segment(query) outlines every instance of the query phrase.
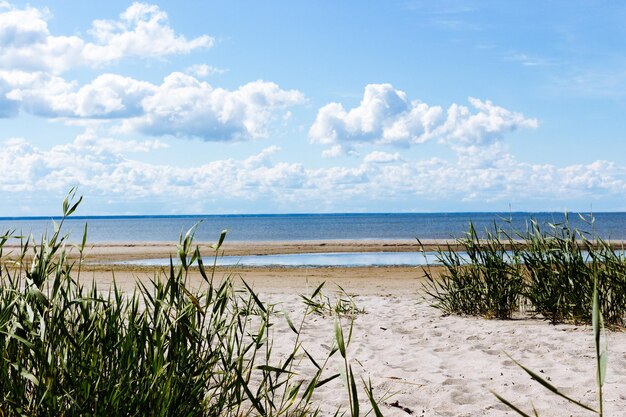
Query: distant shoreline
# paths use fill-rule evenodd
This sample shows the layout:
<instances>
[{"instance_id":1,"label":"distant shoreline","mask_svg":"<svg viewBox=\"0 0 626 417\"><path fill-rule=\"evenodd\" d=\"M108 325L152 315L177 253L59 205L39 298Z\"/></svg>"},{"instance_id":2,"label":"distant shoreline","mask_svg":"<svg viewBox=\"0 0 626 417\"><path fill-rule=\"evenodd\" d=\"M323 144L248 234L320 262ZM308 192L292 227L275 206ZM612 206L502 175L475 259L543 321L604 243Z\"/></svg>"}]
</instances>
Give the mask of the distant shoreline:
<instances>
[{"instance_id":1,"label":"distant shoreline","mask_svg":"<svg viewBox=\"0 0 626 417\"><path fill-rule=\"evenodd\" d=\"M445 243L451 239L464 236L472 223L479 236L486 236L485 231L501 230L515 237L517 232L524 233L531 224L537 224L542 230L549 231L550 225L568 223L571 228L582 231L587 236L597 236L607 239L626 240L626 213L595 213L593 223L588 215L582 218L574 214L566 216L562 213L528 213L522 212L500 213L478 213L382 213L278 214L149 216L71 217L63 223L63 232L69 235L71 240L80 241L87 226L87 242L101 244L135 242L148 242L156 244L176 241L189 230L194 231L196 241L215 241L223 230L227 231L226 241L238 244L252 242L275 242L354 241L391 242L407 240L415 243L417 238L425 242L432 240ZM9 231L38 238L53 229L53 218L0 219L0 233ZM58 217L54 222L59 223Z\"/></svg>"}]
</instances>

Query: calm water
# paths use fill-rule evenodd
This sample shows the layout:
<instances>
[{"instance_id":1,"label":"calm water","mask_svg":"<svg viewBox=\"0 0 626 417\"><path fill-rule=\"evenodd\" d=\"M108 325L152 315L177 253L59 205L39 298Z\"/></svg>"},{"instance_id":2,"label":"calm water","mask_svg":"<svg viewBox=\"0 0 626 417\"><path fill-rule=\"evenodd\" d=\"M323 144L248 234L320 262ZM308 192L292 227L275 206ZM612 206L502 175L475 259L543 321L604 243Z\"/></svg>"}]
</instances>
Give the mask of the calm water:
<instances>
[{"instance_id":1,"label":"calm water","mask_svg":"<svg viewBox=\"0 0 626 417\"><path fill-rule=\"evenodd\" d=\"M238 265L255 267L266 266L305 267L319 267L342 266L348 267L369 266L412 266L437 264L437 259L434 252L423 253L411 252L398 253L386 252L359 252L355 253L313 253L266 255L238 256L222 256L217 258L217 265L224 266ZM169 265L170 259L149 259L123 262L123 264L136 265ZM212 265L215 258L204 258L205 265Z\"/></svg>"},{"instance_id":2,"label":"calm water","mask_svg":"<svg viewBox=\"0 0 626 417\"><path fill-rule=\"evenodd\" d=\"M478 232L505 218L512 217L514 229L523 230L526 224L532 217L541 223L564 221L563 213L394 213L390 214L300 214L278 215L217 215L195 216L140 216L118 217L76 217L66 221L64 229L76 241L80 240L85 223L89 223L88 242L143 241L177 241L180 234L200 221L195 237L202 241L215 241L222 229L229 229L228 241L266 241L362 239L446 239L459 236L468 229L469 222L473 221ZM600 237L612 239L626 239L626 213L595 213L595 231ZM51 218L0 218L0 233L10 230L25 234L32 233L38 237L46 230L52 230ZM570 223L576 227L589 229L576 214L570 214Z\"/></svg>"}]
</instances>

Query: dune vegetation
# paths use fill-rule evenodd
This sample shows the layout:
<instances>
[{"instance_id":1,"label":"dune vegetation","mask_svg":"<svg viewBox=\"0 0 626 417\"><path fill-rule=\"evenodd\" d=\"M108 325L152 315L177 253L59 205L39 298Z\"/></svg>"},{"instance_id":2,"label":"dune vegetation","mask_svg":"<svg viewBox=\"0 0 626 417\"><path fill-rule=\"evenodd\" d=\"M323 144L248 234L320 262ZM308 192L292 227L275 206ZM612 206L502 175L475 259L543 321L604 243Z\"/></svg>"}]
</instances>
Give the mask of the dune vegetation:
<instances>
[{"instance_id":1,"label":"dune vegetation","mask_svg":"<svg viewBox=\"0 0 626 417\"><path fill-rule=\"evenodd\" d=\"M626 258L624 249L616 249L607 241L593 235L593 218L583 218L591 230L581 230L571 227L566 214L564 223L541 225L532 220L524 231L517 231L496 224L481 237L472 225L462 238L456 240L456 244L466 256L448 247L441 247L437 253L438 262L443 265L443 273L436 277L428 266L424 269L426 277L425 291L432 299L433 306L449 314L462 314L483 316L491 318L507 319L520 312L543 318L554 324L564 322L591 323L594 283L597 283L599 305L607 324L617 326L624 326L626 317Z\"/></svg>"},{"instance_id":2,"label":"dune vegetation","mask_svg":"<svg viewBox=\"0 0 626 417\"><path fill-rule=\"evenodd\" d=\"M79 415L102 416L248 416L312 416L321 414L313 396L316 389L337 378L344 378L349 415L360 415L359 404L368 403L367 398L358 399L358 392L365 392L374 415L381 415L370 383L355 380L348 356L352 325L353 301L340 299L335 306L321 294L322 286L307 298L303 322L296 325L274 305L265 302L244 282L245 289L234 288L232 276L216 277L214 266L205 266L198 248L193 244L193 229L179 239L177 256L165 270L148 283L138 282L136 291L128 295L118 288L100 289L95 282L84 283L80 279L87 228L77 249L80 255L79 260L70 260L67 255L68 238L62 234L63 221L75 211L79 203L72 192L63 203L63 216L50 236L44 236L37 242L31 237L17 237L22 245L16 254L5 250L6 241L17 238L9 231L0 240L0 416L63 416ZM326 357L313 358L298 341L304 322L310 314L332 314L336 319L334 345L329 347ZM293 347L288 355L272 355L273 341L269 329L279 320L287 320L292 333ZM200 289L192 290L186 281L191 267L198 269L204 281ZM343 373L328 374L326 364L333 355L342 355ZM216 256L225 237L224 231L213 248ZM304 360L313 372L299 372Z\"/></svg>"}]
</instances>

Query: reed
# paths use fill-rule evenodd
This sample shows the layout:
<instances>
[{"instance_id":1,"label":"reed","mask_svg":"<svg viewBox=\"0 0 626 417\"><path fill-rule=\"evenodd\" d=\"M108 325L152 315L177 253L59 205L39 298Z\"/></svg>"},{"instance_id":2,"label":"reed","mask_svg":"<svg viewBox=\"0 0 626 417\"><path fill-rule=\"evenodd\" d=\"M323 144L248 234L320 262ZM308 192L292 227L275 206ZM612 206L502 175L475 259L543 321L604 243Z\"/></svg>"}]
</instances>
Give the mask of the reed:
<instances>
[{"instance_id":1,"label":"reed","mask_svg":"<svg viewBox=\"0 0 626 417\"><path fill-rule=\"evenodd\" d=\"M565 321L588 321L590 308L590 296L593 286L593 280L588 263L590 256L584 252L584 246L594 252L586 233L570 227L567 214L563 223L548 224L548 230L544 231L536 221L532 221L528 229L523 236L525 241L526 247L521 256L524 263L528 278L525 295L533 306L535 311L554 323Z\"/></svg>"},{"instance_id":2,"label":"reed","mask_svg":"<svg viewBox=\"0 0 626 417\"><path fill-rule=\"evenodd\" d=\"M486 230L480 239L474 227L470 222L469 230L455 245L468 254L464 257L450 246L438 249L437 260L443 267L443 272L437 277L428 266L424 271L427 280L424 286L425 293L431 298L433 305L448 314L466 314L505 319L528 305L531 314L545 318L553 323L566 322L590 323L593 287L597 281L599 303L608 325L624 326L626 316L626 258L623 250L615 250L610 243L593 235L594 218L581 216L591 230L573 229L566 213L563 222L541 225L533 219L523 232L512 230L506 231L495 223L492 230Z\"/></svg>"},{"instance_id":3,"label":"reed","mask_svg":"<svg viewBox=\"0 0 626 417\"><path fill-rule=\"evenodd\" d=\"M440 277L435 277L430 268L424 269L426 277L425 291L434 301L434 306L449 314L463 314L483 316L502 319L508 319L518 308L524 282L516 252L511 253L507 250L516 247L511 235L494 223L494 229L486 231L485 239L481 239L471 222L468 230L463 238L457 239L455 247L461 247L466 254L465 258L450 245L437 251L437 259L444 269Z\"/></svg>"},{"instance_id":4,"label":"reed","mask_svg":"<svg viewBox=\"0 0 626 417\"><path fill-rule=\"evenodd\" d=\"M38 244L31 238L21 238L21 250L7 258L4 248L12 233L0 236L0 416L114 415L135 416L280 416L316 416L322 412L312 399L315 390L340 375L326 376L325 365L339 349L344 357L349 341L335 337L338 347L331 348L326 358L315 359L305 351L298 339L311 309L308 305L299 328L288 322L294 334L293 347L287 355L278 357L274 354L270 328L284 318L274 305L263 302L250 286L237 291L230 276L215 279L215 268L205 268L199 249L193 244L194 228L180 238L176 259L170 259L169 267L147 283L140 283L132 294L123 293L114 283L110 290L102 291L94 281L87 285L79 280L87 229L78 248L81 259L70 262L66 255L67 237L62 234L63 220L75 211L79 202L72 191L63 204L63 217L50 237L44 236ZM346 361L346 390L351 416L359 415L354 376ZM191 290L187 281L191 267L197 268L205 283L199 290ZM375 413L379 415L371 386L362 381ZM315 369L312 373L298 372L303 360ZM213 248L216 256L225 237L224 231Z\"/></svg>"},{"instance_id":5,"label":"reed","mask_svg":"<svg viewBox=\"0 0 626 417\"><path fill-rule=\"evenodd\" d=\"M613 249L609 243L603 240L596 240L593 250L588 249L592 259L590 267L592 276L597 280L598 294L598 301L600 308L603 313L604 320L607 324L622 327L626 326L626 262L625 251L623 247L618 250Z\"/></svg>"}]
</instances>

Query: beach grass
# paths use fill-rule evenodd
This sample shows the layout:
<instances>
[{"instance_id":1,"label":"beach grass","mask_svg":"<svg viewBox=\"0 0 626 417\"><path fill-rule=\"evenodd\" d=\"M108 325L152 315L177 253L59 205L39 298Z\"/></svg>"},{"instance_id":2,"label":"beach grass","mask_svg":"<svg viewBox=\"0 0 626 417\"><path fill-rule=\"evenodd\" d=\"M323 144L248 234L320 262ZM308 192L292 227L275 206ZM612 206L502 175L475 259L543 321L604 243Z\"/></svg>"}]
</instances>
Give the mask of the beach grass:
<instances>
[{"instance_id":1,"label":"beach grass","mask_svg":"<svg viewBox=\"0 0 626 417\"><path fill-rule=\"evenodd\" d=\"M352 317L358 314L365 314L366 310L358 305L352 296L345 291L341 286L337 285L337 290L332 298L328 296L323 292L326 282L324 281L315 289L311 295L307 295L301 294L300 297L305 305L308 306L310 312L322 316L345 316Z\"/></svg>"},{"instance_id":2,"label":"beach grass","mask_svg":"<svg viewBox=\"0 0 626 417\"><path fill-rule=\"evenodd\" d=\"M474 226L470 222L469 231L461 238L457 239L455 247L461 247L465 257L450 245L437 251L437 260L443 267L445 272L436 278L428 267L424 269L426 277L425 291L433 301L433 305L449 314L469 314L501 319L508 319L519 307L524 281L522 277L520 263L507 250L514 245L511 235L494 223L494 231L487 230L485 238L481 240Z\"/></svg>"},{"instance_id":3,"label":"beach grass","mask_svg":"<svg viewBox=\"0 0 626 417\"><path fill-rule=\"evenodd\" d=\"M7 231L0 240L0 416L114 415L135 416L314 416L323 413L313 398L315 390L341 376L339 372L328 376L327 363L338 351L343 358L348 414L354 416L361 414L357 385L364 387L374 415L381 415L371 384L364 381L357 383L348 358L353 316L344 313L353 310L353 303L324 306L324 313L336 315L335 344L324 357L315 358L304 349L299 339L305 323L315 306L305 305L302 322L297 327L273 304L264 302L244 280L244 289L235 289L231 276L216 278L214 266L205 266L200 251L193 241L194 229L181 236L175 260L170 258L169 267L148 282L140 282L133 293L123 293L113 281L112 289L102 290L95 282L83 283L80 274L87 237L87 227L78 248L79 260L69 261L67 255L67 237L62 234L63 221L76 210L80 201L72 192L63 203L63 217L50 236L45 236L37 243L30 237L22 237L19 253L6 253L3 246L15 235ZM293 334L291 350L285 355L274 355L270 328L286 318ZM197 268L204 281L200 289L191 289L188 280L191 267ZM216 257L225 237L224 231L213 248ZM314 372L300 372L304 360ZM344 416L345 410L338 409L335 414Z\"/></svg>"},{"instance_id":4,"label":"beach grass","mask_svg":"<svg viewBox=\"0 0 626 417\"><path fill-rule=\"evenodd\" d=\"M626 259L623 249L614 249L611 244L593 234L593 218L580 217L589 225L589 231L571 227L566 213L564 222L544 225L532 220L523 231L505 230L496 223L480 239L472 223L464 237L456 240L456 246L468 254L464 257L449 245L438 249L437 259L443 266L444 272L439 276L435 276L428 267L424 268L426 279L424 290L432 301L432 305L448 314L463 314L505 319L523 310L531 315L541 317L554 323L568 322L591 323L593 285L597 282L598 300L608 325L624 326L626 317Z\"/></svg>"}]
</instances>

